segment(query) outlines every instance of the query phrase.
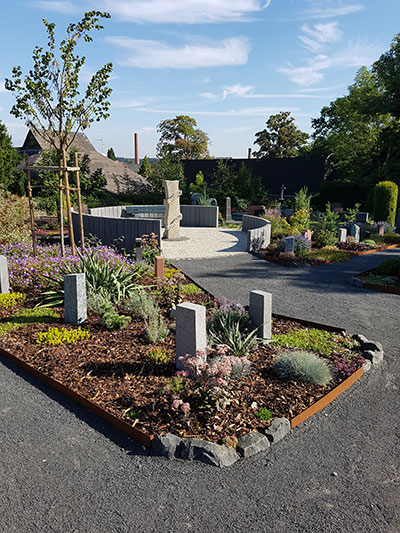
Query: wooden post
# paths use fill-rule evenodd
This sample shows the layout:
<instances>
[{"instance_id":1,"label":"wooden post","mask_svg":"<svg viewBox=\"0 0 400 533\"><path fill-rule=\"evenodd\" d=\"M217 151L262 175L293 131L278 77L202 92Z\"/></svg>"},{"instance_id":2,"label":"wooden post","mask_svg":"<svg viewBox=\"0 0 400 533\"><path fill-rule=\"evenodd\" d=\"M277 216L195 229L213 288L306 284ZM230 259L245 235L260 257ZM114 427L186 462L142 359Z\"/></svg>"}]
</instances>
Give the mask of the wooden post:
<instances>
[{"instance_id":1,"label":"wooden post","mask_svg":"<svg viewBox=\"0 0 400 533\"><path fill-rule=\"evenodd\" d=\"M82 205L81 198L80 177L79 170L76 170L75 172L77 192L78 204L79 219L80 231L80 235L81 245L82 251L84 248L84 228L83 224ZM79 153L75 152L74 157L75 158L74 163L76 168L80 167L79 166L78 154Z\"/></svg>"},{"instance_id":2,"label":"wooden post","mask_svg":"<svg viewBox=\"0 0 400 533\"><path fill-rule=\"evenodd\" d=\"M33 205L32 190L30 174L30 169L26 168L27 185L29 205L30 221L32 240L33 250L33 254L35 258L37 255L37 246L35 230L34 209ZM28 155L25 155L25 164L27 168L29 165L29 159Z\"/></svg>"},{"instance_id":3,"label":"wooden post","mask_svg":"<svg viewBox=\"0 0 400 533\"><path fill-rule=\"evenodd\" d=\"M65 255L64 231L63 208L63 199L62 176L62 172L63 171L59 170L59 220L60 234L60 238L61 256L64 257ZM60 168L62 162L60 158Z\"/></svg>"},{"instance_id":4,"label":"wooden post","mask_svg":"<svg viewBox=\"0 0 400 533\"><path fill-rule=\"evenodd\" d=\"M62 153L62 165L64 168L63 173L64 171L64 185L66 194L66 198L67 216L69 233L71 250L72 255L75 255L75 246L73 228L71 209L70 189L69 186L68 172L66 169L67 165L66 152L63 146Z\"/></svg>"}]
</instances>

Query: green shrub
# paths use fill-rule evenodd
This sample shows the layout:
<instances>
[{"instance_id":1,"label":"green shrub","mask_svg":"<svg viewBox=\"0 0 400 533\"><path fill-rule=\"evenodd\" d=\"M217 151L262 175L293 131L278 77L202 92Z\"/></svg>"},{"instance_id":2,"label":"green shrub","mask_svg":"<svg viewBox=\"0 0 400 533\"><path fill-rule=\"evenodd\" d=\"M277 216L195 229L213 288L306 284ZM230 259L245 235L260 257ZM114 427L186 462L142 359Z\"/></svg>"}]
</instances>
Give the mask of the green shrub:
<instances>
[{"instance_id":1,"label":"green shrub","mask_svg":"<svg viewBox=\"0 0 400 533\"><path fill-rule=\"evenodd\" d=\"M40 344L51 345L56 345L73 344L86 339L90 338L90 334L89 330L82 330L79 326L77 329L73 329L69 330L65 328L59 329L55 327L49 327L46 332L40 332L37 337L36 342Z\"/></svg>"},{"instance_id":2,"label":"green shrub","mask_svg":"<svg viewBox=\"0 0 400 533\"><path fill-rule=\"evenodd\" d=\"M372 248L375 248L376 246L376 242L374 240L370 239L365 239L367 240L362 241L362 244L364 244Z\"/></svg>"},{"instance_id":3,"label":"green shrub","mask_svg":"<svg viewBox=\"0 0 400 533\"><path fill-rule=\"evenodd\" d=\"M159 307L150 294L144 289L140 288L132 294L128 302L126 302L125 306L128 311L132 312L139 317L144 320L148 320L152 317L158 316L159 312Z\"/></svg>"},{"instance_id":4,"label":"green shrub","mask_svg":"<svg viewBox=\"0 0 400 533\"><path fill-rule=\"evenodd\" d=\"M146 321L146 331L149 342L154 343L164 340L168 336L169 330L165 322L160 315L150 317L148 321Z\"/></svg>"},{"instance_id":5,"label":"green shrub","mask_svg":"<svg viewBox=\"0 0 400 533\"><path fill-rule=\"evenodd\" d=\"M194 294L199 294L203 293L202 289L201 289L196 285L192 283L189 284L181 286L181 291L182 293L187 295Z\"/></svg>"},{"instance_id":6,"label":"green shrub","mask_svg":"<svg viewBox=\"0 0 400 533\"><path fill-rule=\"evenodd\" d=\"M171 358L172 354L172 352L163 347L154 347L147 351L146 356L150 361L157 363L167 363L170 358Z\"/></svg>"},{"instance_id":7,"label":"green shrub","mask_svg":"<svg viewBox=\"0 0 400 533\"><path fill-rule=\"evenodd\" d=\"M130 321L131 321L131 317L125 315L121 315L117 313L112 304L110 303L103 305L103 311L101 319L101 323L105 326L106 329L110 330L119 330L125 328Z\"/></svg>"},{"instance_id":8,"label":"green shrub","mask_svg":"<svg viewBox=\"0 0 400 533\"><path fill-rule=\"evenodd\" d=\"M338 335L334 333L323 330L312 328L308 329L303 329L291 330L284 334L273 334L274 345L282 347L293 347L303 350L319 352L323 355L328 356L332 355L338 347Z\"/></svg>"},{"instance_id":9,"label":"green shrub","mask_svg":"<svg viewBox=\"0 0 400 533\"><path fill-rule=\"evenodd\" d=\"M175 395L180 395L183 391L185 387L183 379L179 377L171 377L173 378L168 378L165 380L165 384L161 392L165 392L168 393Z\"/></svg>"},{"instance_id":10,"label":"green shrub","mask_svg":"<svg viewBox=\"0 0 400 533\"><path fill-rule=\"evenodd\" d=\"M256 410L254 414L261 420L266 421L271 420L273 416L273 414L270 410L265 407L261 407L257 410Z\"/></svg>"},{"instance_id":11,"label":"green shrub","mask_svg":"<svg viewBox=\"0 0 400 533\"><path fill-rule=\"evenodd\" d=\"M233 356L238 357L247 357L252 349L256 347L262 340L256 337L258 329L255 329L248 334L240 332L239 323L236 323L231 329L224 323L222 326L221 331L217 334L210 332L209 337L211 344L219 346L226 346Z\"/></svg>"},{"instance_id":12,"label":"green shrub","mask_svg":"<svg viewBox=\"0 0 400 533\"><path fill-rule=\"evenodd\" d=\"M320 229L316 232L315 237L315 246L318 248L322 248L326 246L331 246L335 245L338 241L338 237L337 237L336 233L326 229Z\"/></svg>"},{"instance_id":13,"label":"green shrub","mask_svg":"<svg viewBox=\"0 0 400 533\"><path fill-rule=\"evenodd\" d=\"M31 238L31 233L28 221L29 221L29 209L28 198L24 197L19 197L9 193L0 188L0 244L11 244L24 242L28 242Z\"/></svg>"},{"instance_id":14,"label":"green shrub","mask_svg":"<svg viewBox=\"0 0 400 533\"><path fill-rule=\"evenodd\" d=\"M0 294L0 308L8 308L13 307L24 301L27 297L23 294L18 292L13 292L15 293Z\"/></svg>"},{"instance_id":15,"label":"green shrub","mask_svg":"<svg viewBox=\"0 0 400 533\"><path fill-rule=\"evenodd\" d=\"M378 268L379 274L383 275L392 276L400 276L400 258L387 258Z\"/></svg>"},{"instance_id":16,"label":"green shrub","mask_svg":"<svg viewBox=\"0 0 400 533\"><path fill-rule=\"evenodd\" d=\"M386 221L393 226L395 225L396 212L398 193L398 187L394 182L388 181L379 182L375 187L374 204L374 218L375 222L380 221Z\"/></svg>"},{"instance_id":17,"label":"green shrub","mask_svg":"<svg viewBox=\"0 0 400 533\"><path fill-rule=\"evenodd\" d=\"M326 364L324 360L312 353L304 351L294 351L282 353L278 356L274 365L274 371L277 376L282 379L291 379L322 386L327 385L331 380L333 376L332 372Z\"/></svg>"},{"instance_id":18,"label":"green shrub","mask_svg":"<svg viewBox=\"0 0 400 533\"><path fill-rule=\"evenodd\" d=\"M400 244L400 235L398 234L392 233L388 233L383 236L383 242L386 244Z\"/></svg>"},{"instance_id":19,"label":"green shrub","mask_svg":"<svg viewBox=\"0 0 400 533\"><path fill-rule=\"evenodd\" d=\"M313 261L318 261L322 262L326 261L335 262L344 262L350 259L351 255L349 252L329 249L331 247L326 247L319 250L312 250L307 253L306 258L307 258Z\"/></svg>"},{"instance_id":20,"label":"green shrub","mask_svg":"<svg viewBox=\"0 0 400 533\"><path fill-rule=\"evenodd\" d=\"M109 304L111 304L107 294L100 290L100 291L96 292L92 291L89 292L87 298L87 307L94 312L101 315L106 311Z\"/></svg>"}]
</instances>

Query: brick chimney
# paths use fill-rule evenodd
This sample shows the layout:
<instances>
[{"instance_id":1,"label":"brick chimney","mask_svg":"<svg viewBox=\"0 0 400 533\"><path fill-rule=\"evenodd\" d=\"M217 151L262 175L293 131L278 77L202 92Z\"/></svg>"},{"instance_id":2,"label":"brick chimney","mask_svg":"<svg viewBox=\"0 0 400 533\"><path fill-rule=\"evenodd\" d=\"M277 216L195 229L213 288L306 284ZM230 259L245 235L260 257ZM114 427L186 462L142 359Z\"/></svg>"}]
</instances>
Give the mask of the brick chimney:
<instances>
[{"instance_id":1,"label":"brick chimney","mask_svg":"<svg viewBox=\"0 0 400 533\"><path fill-rule=\"evenodd\" d=\"M139 158L138 141L138 134L136 133L134 133L134 150L135 160L135 164L138 165L140 164Z\"/></svg>"},{"instance_id":2,"label":"brick chimney","mask_svg":"<svg viewBox=\"0 0 400 533\"><path fill-rule=\"evenodd\" d=\"M248 159L251 159L252 157L252 149L250 148L248 148Z\"/></svg>"}]
</instances>

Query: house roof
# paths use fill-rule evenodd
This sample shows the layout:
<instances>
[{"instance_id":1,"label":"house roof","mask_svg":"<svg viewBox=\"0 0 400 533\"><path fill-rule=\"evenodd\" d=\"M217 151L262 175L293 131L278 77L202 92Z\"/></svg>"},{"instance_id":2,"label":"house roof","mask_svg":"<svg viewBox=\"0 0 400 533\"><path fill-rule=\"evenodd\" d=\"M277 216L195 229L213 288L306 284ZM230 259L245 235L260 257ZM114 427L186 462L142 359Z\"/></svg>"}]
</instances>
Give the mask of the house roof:
<instances>
[{"instance_id":1,"label":"house roof","mask_svg":"<svg viewBox=\"0 0 400 533\"><path fill-rule=\"evenodd\" d=\"M134 172L118 161L114 161L97 151L91 143L86 135L82 133L78 133L73 141L72 146L76 148L79 153L88 155L90 160L89 167L91 173L100 167L107 181L106 189L111 192L116 193L121 193L130 192L139 193L148 190L149 185L146 179L136 172ZM47 140L39 133L29 130L22 147L20 151L29 155L30 164L35 164L40 158L40 152L43 150L48 150L53 148L49 141Z\"/></svg>"}]
</instances>

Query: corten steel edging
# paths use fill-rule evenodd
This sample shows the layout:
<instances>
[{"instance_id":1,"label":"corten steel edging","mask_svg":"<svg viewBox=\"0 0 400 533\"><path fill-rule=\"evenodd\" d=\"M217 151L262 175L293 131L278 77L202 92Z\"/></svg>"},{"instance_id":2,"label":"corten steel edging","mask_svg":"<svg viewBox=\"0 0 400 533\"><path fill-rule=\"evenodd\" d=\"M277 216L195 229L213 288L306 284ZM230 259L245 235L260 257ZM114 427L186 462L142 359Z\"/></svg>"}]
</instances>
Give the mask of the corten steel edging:
<instances>
[{"instance_id":1,"label":"corten steel edging","mask_svg":"<svg viewBox=\"0 0 400 533\"><path fill-rule=\"evenodd\" d=\"M361 367L344 381L326 395L290 421L292 429L323 409L324 408L339 396L353 384L359 379L363 376L363 367Z\"/></svg>"},{"instance_id":2,"label":"corten steel edging","mask_svg":"<svg viewBox=\"0 0 400 533\"><path fill-rule=\"evenodd\" d=\"M54 389L60 392L89 410L96 415L112 425L117 429L136 441L151 449L151 442L153 437L148 435L136 428L121 420L94 403L56 380L39 371L24 361L0 347L0 354L7 358L21 368L39 379Z\"/></svg>"}]
</instances>

